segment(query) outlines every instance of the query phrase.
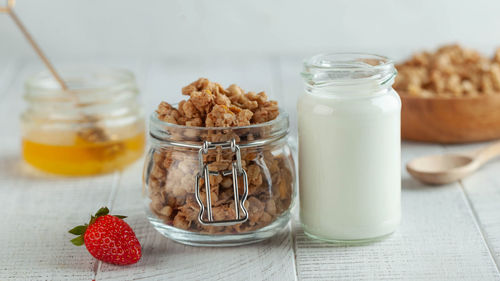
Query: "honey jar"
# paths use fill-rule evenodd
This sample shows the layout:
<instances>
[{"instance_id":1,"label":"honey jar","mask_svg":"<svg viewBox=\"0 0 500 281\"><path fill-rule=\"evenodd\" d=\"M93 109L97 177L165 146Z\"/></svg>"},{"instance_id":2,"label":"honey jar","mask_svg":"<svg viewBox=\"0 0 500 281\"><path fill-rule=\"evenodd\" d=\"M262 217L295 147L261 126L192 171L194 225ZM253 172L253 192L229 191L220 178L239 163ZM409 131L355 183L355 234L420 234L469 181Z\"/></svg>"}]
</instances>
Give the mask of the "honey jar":
<instances>
[{"instance_id":1,"label":"honey jar","mask_svg":"<svg viewBox=\"0 0 500 281\"><path fill-rule=\"evenodd\" d=\"M21 116L22 130L22 153L25 161L40 170L51 173L71 176L90 175L111 172L122 168L140 158L143 153L145 142L145 133L143 111L138 99L139 91L133 74L127 70L98 67L76 67L61 70L61 73L69 89L63 91L49 72L41 72L28 79L25 86L25 99L28 106Z\"/></svg>"}]
</instances>

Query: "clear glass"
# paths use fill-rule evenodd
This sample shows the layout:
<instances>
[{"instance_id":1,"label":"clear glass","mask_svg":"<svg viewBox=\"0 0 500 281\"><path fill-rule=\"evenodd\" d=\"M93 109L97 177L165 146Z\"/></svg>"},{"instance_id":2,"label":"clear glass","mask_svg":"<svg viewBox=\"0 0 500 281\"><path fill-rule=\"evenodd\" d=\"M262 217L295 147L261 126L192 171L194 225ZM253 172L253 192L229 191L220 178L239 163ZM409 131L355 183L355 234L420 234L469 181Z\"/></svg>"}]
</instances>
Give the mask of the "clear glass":
<instances>
[{"instance_id":1,"label":"clear glass","mask_svg":"<svg viewBox=\"0 0 500 281\"><path fill-rule=\"evenodd\" d=\"M374 55L345 53L347 54L324 54L313 57L305 62L302 75L305 83L305 92L298 100L300 205L300 219L306 234L315 238L332 242L353 243L371 241L392 233L398 226L401 218L400 193L401 188L400 127L401 102L398 95L391 87L396 73L393 63L387 58Z\"/></svg>"},{"instance_id":2,"label":"clear glass","mask_svg":"<svg viewBox=\"0 0 500 281\"><path fill-rule=\"evenodd\" d=\"M256 242L270 237L287 225L296 193L295 167L291 152L287 143L288 129L288 116L280 110L280 115L274 120L266 123L242 127L207 128L182 126L159 121L155 112L150 119L150 132L149 151L145 160L143 193L147 216L154 227L165 236L184 244L210 246L225 246L238 245ZM203 141L223 142L235 139L237 145L241 147L242 165L248 176L248 196L244 205L248 211L248 218L246 222L225 226L202 225L198 218L200 207L195 198L196 175L199 171L199 148L181 147L172 143L198 146L202 145ZM215 220L235 219L233 183L231 175L221 175L222 171L230 169L236 155L229 150L215 149L209 151L203 158L210 171L216 171L220 174L210 175L211 201ZM204 179L200 179L200 196L206 206ZM240 200L243 193L243 183L240 175L238 181Z\"/></svg>"},{"instance_id":3,"label":"clear glass","mask_svg":"<svg viewBox=\"0 0 500 281\"><path fill-rule=\"evenodd\" d=\"M51 173L71 176L90 175L111 172L124 167L141 157L145 146L145 133L143 112L138 99L139 92L133 74L125 70L88 66L84 67L63 68L61 73L70 90L64 91L48 72L41 72L26 81L25 96L27 107L21 117L22 129L23 157L25 161L40 170Z\"/></svg>"}]
</instances>

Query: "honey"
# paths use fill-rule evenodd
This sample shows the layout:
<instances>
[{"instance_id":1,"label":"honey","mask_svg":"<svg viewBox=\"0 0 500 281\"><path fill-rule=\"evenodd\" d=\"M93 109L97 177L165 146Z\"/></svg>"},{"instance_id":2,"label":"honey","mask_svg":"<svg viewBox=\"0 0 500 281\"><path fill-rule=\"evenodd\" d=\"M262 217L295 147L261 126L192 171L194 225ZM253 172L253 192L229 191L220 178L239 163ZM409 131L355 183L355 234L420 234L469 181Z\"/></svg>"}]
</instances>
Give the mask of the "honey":
<instances>
[{"instance_id":1,"label":"honey","mask_svg":"<svg viewBox=\"0 0 500 281\"><path fill-rule=\"evenodd\" d=\"M46 172L64 175L73 176L92 175L106 173L121 169L141 157L144 150L145 140L145 134L142 132L127 138L115 139L99 142L94 142L88 141L81 137L76 133L58 134L55 138L65 141L55 142L44 142L40 135L35 138L24 137L22 141L22 150L25 161L37 168Z\"/></svg>"}]
</instances>

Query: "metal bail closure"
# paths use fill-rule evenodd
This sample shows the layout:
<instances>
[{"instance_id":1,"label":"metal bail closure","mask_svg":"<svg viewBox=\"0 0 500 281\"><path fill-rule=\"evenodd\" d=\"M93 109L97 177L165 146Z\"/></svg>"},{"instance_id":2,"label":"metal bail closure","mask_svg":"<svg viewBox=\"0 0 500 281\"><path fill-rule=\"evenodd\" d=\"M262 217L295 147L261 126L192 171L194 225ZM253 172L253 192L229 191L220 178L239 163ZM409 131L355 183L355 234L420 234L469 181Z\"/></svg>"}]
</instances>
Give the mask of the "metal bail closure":
<instances>
[{"instance_id":1,"label":"metal bail closure","mask_svg":"<svg viewBox=\"0 0 500 281\"><path fill-rule=\"evenodd\" d=\"M201 224L206 225L222 226L233 225L245 222L248 218L248 212L244 206L248 193L248 180L246 171L242 168L240 147L236 143L235 139L225 142L211 142L205 141L200 149L198 154L199 158L199 171L196 176L195 187L195 196L200 208L198 219ZM233 187L234 194L235 218L231 220L214 220L213 215L211 201L210 179L210 175L220 175L225 176L232 175ZM218 148L225 149L230 149L236 156L231 165L231 170L219 171L209 171L208 166L203 160L203 156L210 150ZM203 176L204 180L207 206L205 207L201 199L199 181ZM244 186L242 196L239 195L238 186L238 177L242 177ZM207 210L207 214L205 217L205 208ZM239 216L241 212L243 216Z\"/></svg>"}]
</instances>

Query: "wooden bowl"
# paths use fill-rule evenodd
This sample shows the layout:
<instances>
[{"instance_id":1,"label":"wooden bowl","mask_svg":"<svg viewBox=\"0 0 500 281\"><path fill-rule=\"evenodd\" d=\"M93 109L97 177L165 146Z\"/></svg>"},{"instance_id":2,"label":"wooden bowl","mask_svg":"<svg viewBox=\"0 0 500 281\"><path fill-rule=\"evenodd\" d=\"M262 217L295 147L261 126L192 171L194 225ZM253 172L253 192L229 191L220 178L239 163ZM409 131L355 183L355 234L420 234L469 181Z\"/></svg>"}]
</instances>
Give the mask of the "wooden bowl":
<instances>
[{"instance_id":1,"label":"wooden bowl","mask_svg":"<svg viewBox=\"0 0 500 281\"><path fill-rule=\"evenodd\" d=\"M408 140L443 143L462 143L491 140L500 138L500 95L474 97L452 98L428 98L416 97L403 94L400 95L402 102L402 138Z\"/></svg>"}]
</instances>

